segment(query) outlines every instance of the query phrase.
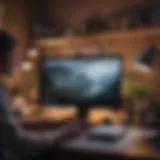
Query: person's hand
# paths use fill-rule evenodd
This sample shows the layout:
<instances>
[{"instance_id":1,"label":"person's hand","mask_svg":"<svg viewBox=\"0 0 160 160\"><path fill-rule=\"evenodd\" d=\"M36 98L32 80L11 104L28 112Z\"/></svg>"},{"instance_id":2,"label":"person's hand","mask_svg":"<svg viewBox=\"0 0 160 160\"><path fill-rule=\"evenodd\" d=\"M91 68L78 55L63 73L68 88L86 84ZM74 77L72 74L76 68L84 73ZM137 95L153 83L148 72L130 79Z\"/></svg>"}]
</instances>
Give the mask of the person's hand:
<instances>
[{"instance_id":1,"label":"person's hand","mask_svg":"<svg viewBox=\"0 0 160 160\"><path fill-rule=\"evenodd\" d=\"M53 142L54 140L58 143L61 143L62 142L73 138L79 135L80 135L81 131L80 129L80 125L78 123L74 122L72 123L71 123L63 127L53 135Z\"/></svg>"}]
</instances>

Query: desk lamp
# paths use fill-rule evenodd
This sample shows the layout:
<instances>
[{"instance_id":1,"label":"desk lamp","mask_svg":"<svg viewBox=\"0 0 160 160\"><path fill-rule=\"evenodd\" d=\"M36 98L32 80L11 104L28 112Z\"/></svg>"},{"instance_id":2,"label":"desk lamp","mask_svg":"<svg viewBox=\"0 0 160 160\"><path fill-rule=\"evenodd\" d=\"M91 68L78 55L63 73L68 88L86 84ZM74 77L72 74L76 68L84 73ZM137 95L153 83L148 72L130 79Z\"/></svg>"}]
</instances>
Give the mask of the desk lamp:
<instances>
[{"instance_id":1,"label":"desk lamp","mask_svg":"<svg viewBox=\"0 0 160 160\"><path fill-rule=\"evenodd\" d=\"M156 47L154 44L151 44L147 46L141 53L137 55L136 60L136 64L140 65L141 67L145 67L149 69L153 68L152 67L154 56L155 58L157 48Z\"/></svg>"},{"instance_id":2,"label":"desk lamp","mask_svg":"<svg viewBox=\"0 0 160 160\"><path fill-rule=\"evenodd\" d=\"M160 78L160 64L159 66L160 61L160 57L158 53L158 50L156 46L157 45L151 44L147 46L141 53L136 56L136 61L135 59L136 64L142 68L144 68L150 71L151 75L150 73L150 81L152 81L151 84L153 90L157 88L156 83L157 85L157 81L160 81L159 76Z\"/></svg>"},{"instance_id":3,"label":"desk lamp","mask_svg":"<svg viewBox=\"0 0 160 160\"><path fill-rule=\"evenodd\" d=\"M152 83L151 85L153 86L153 92L157 92L154 89L159 88L156 86L156 82L157 80L159 81L158 77L160 77L160 68L159 63L160 59L156 45L152 44L150 45L148 45L143 52L140 53L136 58L136 63L141 66L149 69L153 74L152 73L151 78ZM148 139L155 147L160 148L160 135L159 131L153 135L151 135ZM154 121L149 124L147 124L147 126L155 128L157 130L159 130L160 120L155 120L157 121ZM142 114L140 115L143 120L143 116ZM154 98L155 96L153 95L152 97Z\"/></svg>"},{"instance_id":4,"label":"desk lamp","mask_svg":"<svg viewBox=\"0 0 160 160\"><path fill-rule=\"evenodd\" d=\"M150 45L148 45L143 52L140 53L136 58L136 63L141 66L146 68L151 71L151 74L149 78L150 78L151 84L152 89L150 97L152 101L154 99L160 98L159 95L160 97L159 91L160 75L160 55L158 54L158 50L156 46L157 45L152 44ZM160 117L154 117L157 118L160 120Z\"/></svg>"},{"instance_id":5,"label":"desk lamp","mask_svg":"<svg viewBox=\"0 0 160 160\"><path fill-rule=\"evenodd\" d=\"M154 71L154 64L155 66L154 61L156 56L157 50L156 46L153 44L149 44L141 53L137 55L135 61L137 66L138 63L139 69L146 69L144 70L148 72L148 70L151 74L151 78L149 77L150 80L149 81L155 80L153 79L154 73L153 75ZM146 106L142 106L142 107L138 109L140 109L138 114L139 114L140 119L141 123L145 123L146 115Z\"/></svg>"}]
</instances>

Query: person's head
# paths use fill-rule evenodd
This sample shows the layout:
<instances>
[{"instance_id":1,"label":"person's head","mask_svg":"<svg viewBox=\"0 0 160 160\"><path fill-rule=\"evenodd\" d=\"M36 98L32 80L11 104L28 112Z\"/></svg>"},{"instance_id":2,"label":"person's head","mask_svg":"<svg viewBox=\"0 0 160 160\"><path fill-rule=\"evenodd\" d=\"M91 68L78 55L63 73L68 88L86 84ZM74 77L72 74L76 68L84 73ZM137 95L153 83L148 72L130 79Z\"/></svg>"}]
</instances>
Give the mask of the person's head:
<instances>
[{"instance_id":1,"label":"person's head","mask_svg":"<svg viewBox=\"0 0 160 160\"><path fill-rule=\"evenodd\" d=\"M9 34L5 31L1 30L0 33L0 75L2 75L11 74L13 70L14 64L13 64L16 47L16 42L14 38Z\"/></svg>"},{"instance_id":2,"label":"person's head","mask_svg":"<svg viewBox=\"0 0 160 160\"><path fill-rule=\"evenodd\" d=\"M17 63L16 64L17 60L17 56L19 53L17 49L18 48L17 45L18 47L16 40L8 33L6 31L0 30L0 77L6 76L10 76L14 73Z\"/></svg>"}]
</instances>

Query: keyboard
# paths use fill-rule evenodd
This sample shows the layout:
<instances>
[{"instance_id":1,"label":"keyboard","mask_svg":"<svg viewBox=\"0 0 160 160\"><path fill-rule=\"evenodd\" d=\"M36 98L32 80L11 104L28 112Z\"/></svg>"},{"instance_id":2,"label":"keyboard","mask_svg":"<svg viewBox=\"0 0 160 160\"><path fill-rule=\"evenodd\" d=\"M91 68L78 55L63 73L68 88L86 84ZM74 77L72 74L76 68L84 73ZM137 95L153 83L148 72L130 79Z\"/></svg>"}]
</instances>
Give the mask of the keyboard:
<instances>
[{"instance_id":1,"label":"keyboard","mask_svg":"<svg viewBox=\"0 0 160 160\"><path fill-rule=\"evenodd\" d=\"M87 135L87 139L94 141L110 141L112 142L117 141L125 134L126 130L124 127L120 126L112 126L102 125L97 127L96 127L90 130L89 131Z\"/></svg>"}]
</instances>

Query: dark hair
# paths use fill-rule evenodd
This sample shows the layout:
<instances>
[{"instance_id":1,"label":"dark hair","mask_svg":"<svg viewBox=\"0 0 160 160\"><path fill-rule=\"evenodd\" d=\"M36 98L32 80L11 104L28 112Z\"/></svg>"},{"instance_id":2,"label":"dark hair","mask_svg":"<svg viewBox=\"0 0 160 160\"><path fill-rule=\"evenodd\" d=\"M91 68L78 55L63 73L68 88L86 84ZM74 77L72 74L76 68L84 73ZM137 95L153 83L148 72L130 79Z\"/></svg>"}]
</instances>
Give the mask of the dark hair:
<instances>
[{"instance_id":1,"label":"dark hair","mask_svg":"<svg viewBox=\"0 0 160 160\"><path fill-rule=\"evenodd\" d=\"M7 32L2 30L0 30L0 74L8 73L10 70L10 65L12 57L11 58L12 51L14 48L16 44L16 40Z\"/></svg>"}]
</instances>

